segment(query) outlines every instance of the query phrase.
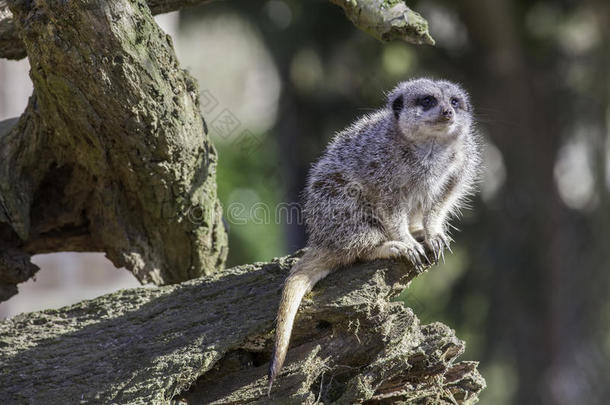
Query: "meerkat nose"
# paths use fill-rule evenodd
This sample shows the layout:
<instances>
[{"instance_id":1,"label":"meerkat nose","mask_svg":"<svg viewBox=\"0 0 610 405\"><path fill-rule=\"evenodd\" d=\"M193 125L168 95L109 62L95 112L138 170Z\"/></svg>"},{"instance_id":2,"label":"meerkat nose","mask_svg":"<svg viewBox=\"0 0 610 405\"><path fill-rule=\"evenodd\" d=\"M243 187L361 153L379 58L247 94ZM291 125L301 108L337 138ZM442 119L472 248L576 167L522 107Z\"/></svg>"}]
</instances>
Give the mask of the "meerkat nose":
<instances>
[{"instance_id":1,"label":"meerkat nose","mask_svg":"<svg viewBox=\"0 0 610 405\"><path fill-rule=\"evenodd\" d=\"M449 107L444 107L442 111L442 115L446 120L450 120L452 119L454 114L453 109L452 109Z\"/></svg>"}]
</instances>

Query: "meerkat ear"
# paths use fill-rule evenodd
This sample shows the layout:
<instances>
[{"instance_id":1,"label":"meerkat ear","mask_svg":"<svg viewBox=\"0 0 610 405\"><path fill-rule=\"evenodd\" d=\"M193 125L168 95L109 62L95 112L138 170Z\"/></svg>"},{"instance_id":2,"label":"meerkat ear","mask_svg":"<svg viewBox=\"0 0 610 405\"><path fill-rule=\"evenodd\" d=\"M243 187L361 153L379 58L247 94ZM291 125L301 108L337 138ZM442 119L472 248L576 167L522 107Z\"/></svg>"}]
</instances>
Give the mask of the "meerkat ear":
<instances>
[{"instance_id":1,"label":"meerkat ear","mask_svg":"<svg viewBox=\"0 0 610 405\"><path fill-rule=\"evenodd\" d=\"M401 111L403 108L404 104L403 95L398 95L400 96L396 97L392 103L392 109L394 113L395 118L398 119Z\"/></svg>"}]
</instances>

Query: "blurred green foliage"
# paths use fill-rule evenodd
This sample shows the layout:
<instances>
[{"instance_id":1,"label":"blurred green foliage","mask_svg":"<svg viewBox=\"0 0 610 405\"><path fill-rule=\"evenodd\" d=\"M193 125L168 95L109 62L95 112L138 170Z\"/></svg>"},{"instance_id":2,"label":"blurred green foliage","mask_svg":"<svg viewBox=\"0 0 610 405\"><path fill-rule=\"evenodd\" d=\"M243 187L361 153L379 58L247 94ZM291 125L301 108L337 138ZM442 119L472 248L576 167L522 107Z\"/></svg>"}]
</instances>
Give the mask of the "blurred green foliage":
<instances>
[{"instance_id":1,"label":"blurred green foliage","mask_svg":"<svg viewBox=\"0 0 610 405\"><path fill-rule=\"evenodd\" d=\"M217 142L219 157L217 176L219 197L224 209L224 215L229 231L229 244L230 250L227 266L263 261L287 254L283 241L282 226L272 218L268 221L255 221L250 217L250 213L257 204L269 207L275 207L281 200L282 195L279 170L276 157L277 153L277 148L272 139L266 134L259 135L249 134L262 140L255 150L241 150L233 145ZM237 211L231 211L233 207L238 207Z\"/></svg>"}]
</instances>

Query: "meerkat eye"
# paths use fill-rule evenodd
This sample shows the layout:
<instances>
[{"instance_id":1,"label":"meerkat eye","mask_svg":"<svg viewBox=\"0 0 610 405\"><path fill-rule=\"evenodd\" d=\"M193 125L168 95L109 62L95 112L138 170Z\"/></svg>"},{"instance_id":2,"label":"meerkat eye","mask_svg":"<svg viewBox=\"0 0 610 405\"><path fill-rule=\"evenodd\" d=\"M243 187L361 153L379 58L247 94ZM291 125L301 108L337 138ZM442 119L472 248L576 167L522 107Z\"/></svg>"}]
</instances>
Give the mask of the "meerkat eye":
<instances>
[{"instance_id":1,"label":"meerkat eye","mask_svg":"<svg viewBox=\"0 0 610 405\"><path fill-rule=\"evenodd\" d=\"M458 108L460 103L459 104L459 99L455 97L454 96L451 100L451 104L454 108Z\"/></svg>"},{"instance_id":2,"label":"meerkat eye","mask_svg":"<svg viewBox=\"0 0 610 405\"><path fill-rule=\"evenodd\" d=\"M437 101L435 97L428 95L429 96L424 96L418 99L417 98L416 104L421 106L426 110L427 110L433 107L437 104Z\"/></svg>"}]
</instances>

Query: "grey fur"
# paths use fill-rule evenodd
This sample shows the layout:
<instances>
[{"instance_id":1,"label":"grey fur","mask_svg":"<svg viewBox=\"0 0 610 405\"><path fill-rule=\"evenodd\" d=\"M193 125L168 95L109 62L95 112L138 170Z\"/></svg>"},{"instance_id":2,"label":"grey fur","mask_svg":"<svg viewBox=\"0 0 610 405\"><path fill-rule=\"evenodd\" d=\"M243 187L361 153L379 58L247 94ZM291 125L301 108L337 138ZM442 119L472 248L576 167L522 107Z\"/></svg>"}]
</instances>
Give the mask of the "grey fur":
<instances>
[{"instance_id":1,"label":"grey fur","mask_svg":"<svg viewBox=\"0 0 610 405\"><path fill-rule=\"evenodd\" d=\"M473 190L478 176L480 157L478 140L473 128L472 110L468 95L459 85L446 81L416 79L401 83L389 93L386 106L372 114L365 116L335 136L322 157L311 169L305 193L305 219L309 237L307 254L293 269L286 282L278 314L275 349L269 372L269 388L282 365L288 346L292 323L302 296L320 279L336 268L356 261L383 258L407 259L418 269L422 269L426 262L437 262L450 242L447 232L447 219L456 213ZM422 244L413 236L422 235ZM425 246L433 256L427 258ZM303 279L316 281L304 283ZM315 265L311 261L317 257Z\"/></svg>"}]
</instances>

